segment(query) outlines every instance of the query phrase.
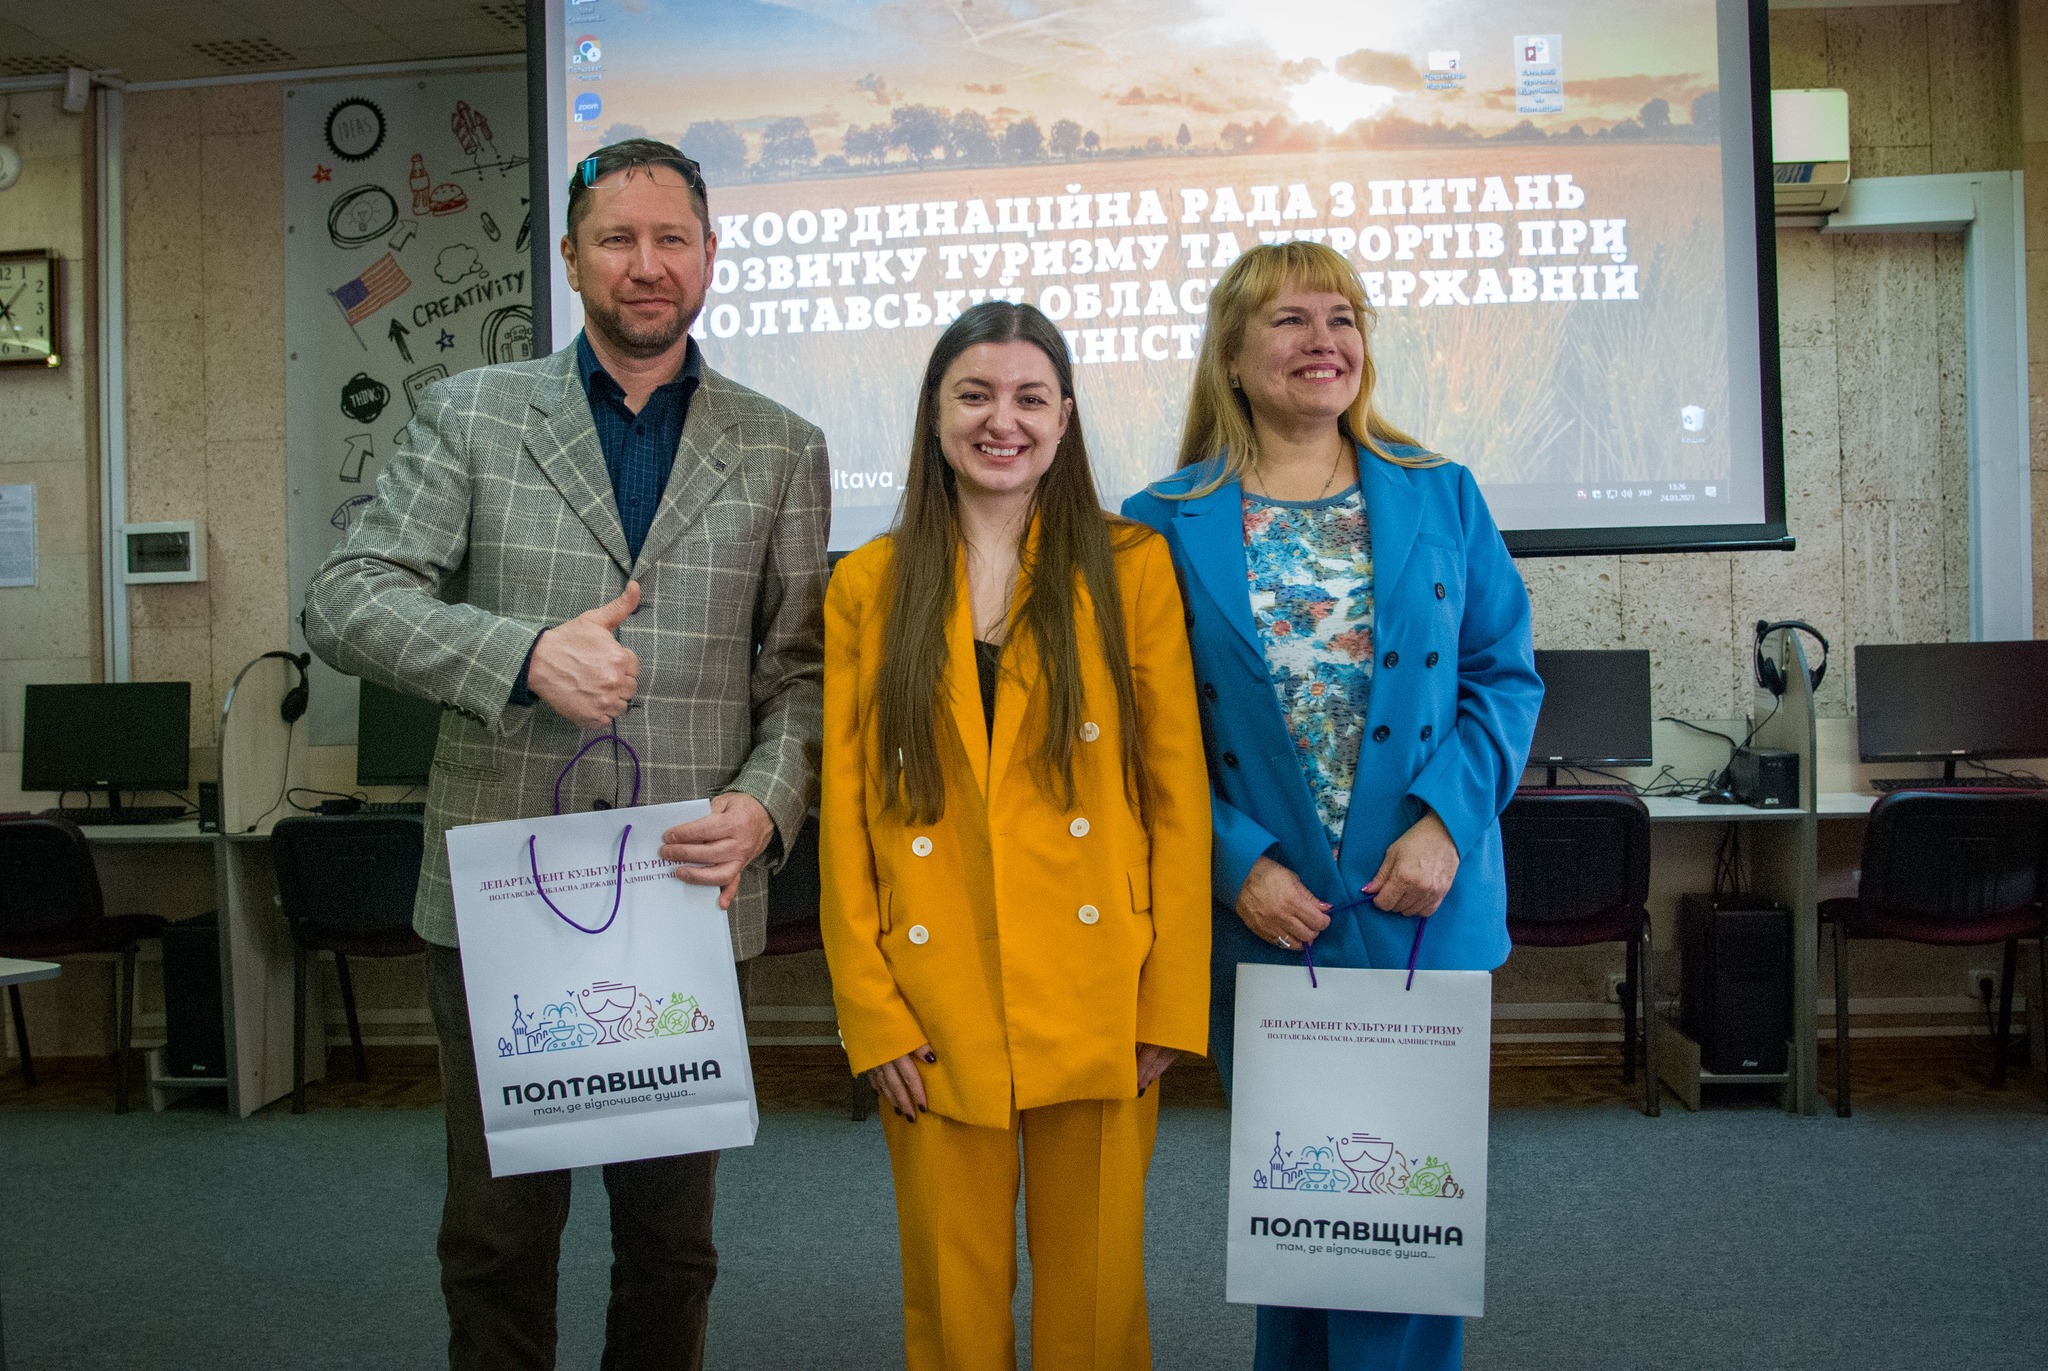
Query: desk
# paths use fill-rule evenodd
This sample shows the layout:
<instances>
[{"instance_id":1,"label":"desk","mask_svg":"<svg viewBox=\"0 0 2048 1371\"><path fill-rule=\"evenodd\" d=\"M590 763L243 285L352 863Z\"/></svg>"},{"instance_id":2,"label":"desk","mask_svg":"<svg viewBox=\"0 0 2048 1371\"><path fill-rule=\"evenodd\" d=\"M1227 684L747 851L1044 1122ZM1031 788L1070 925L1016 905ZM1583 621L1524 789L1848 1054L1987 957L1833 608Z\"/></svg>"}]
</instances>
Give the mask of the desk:
<instances>
[{"instance_id":1,"label":"desk","mask_svg":"<svg viewBox=\"0 0 2048 1371\"><path fill-rule=\"evenodd\" d=\"M60 974L60 964L4 957L0 957L0 988L53 978Z\"/></svg>"},{"instance_id":2,"label":"desk","mask_svg":"<svg viewBox=\"0 0 2048 1371\"><path fill-rule=\"evenodd\" d=\"M1817 818L1818 814L1816 729L1809 669L1797 633L1780 627L1760 645L1760 652L1777 658L1786 689L1780 698L1759 694L1753 706L1751 740L1756 747L1789 751L1798 759L1799 803L1793 808L1757 809L1742 805L1702 805L1691 799L1646 799L1653 827L1677 824L1736 823L1744 826L1751 879L1749 893L1778 902L1791 912L1792 928L1792 1014L1787 1069L1782 1075L1716 1077L1700 1072L1699 1048L1668 1017L1658 1027L1658 1060L1650 1066L1690 1108L1698 1109L1701 1083L1723 1081L1780 1085L1786 1109L1808 1116L1817 1112ZM1866 813L1874 797L1829 796L1841 813Z\"/></svg>"},{"instance_id":3,"label":"desk","mask_svg":"<svg viewBox=\"0 0 2048 1371\"><path fill-rule=\"evenodd\" d=\"M1793 821L1803 817L1804 811L1796 809L1758 809L1743 805L1723 805L1701 804L1689 798L1645 797L1644 801L1653 823L1684 822L1708 822Z\"/></svg>"},{"instance_id":4,"label":"desk","mask_svg":"<svg viewBox=\"0 0 2048 1371\"><path fill-rule=\"evenodd\" d=\"M231 834L201 833L195 820L177 823L91 826L80 829L95 849L95 859L154 846L206 847L211 858L220 929L220 964L228 1074L225 1082L231 1114L240 1118L289 1093L292 1087L293 944L275 901L274 875L267 851L267 831ZM324 1075L325 1033L308 1034L308 1077ZM312 1024L322 1024L317 992L309 994L308 1015Z\"/></svg>"},{"instance_id":5,"label":"desk","mask_svg":"<svg viewBox=\"0 0 2048 1371\"><path fill-rule=\"evenodd\" d=\"M1813 1006L1817 966L1812 940L1817 934L1814 814L1805 808L1758 809L1743 805L1704 805L1688 798L1645 798L1653 828L1653 864L1656 831L1677 825L1742 824L1754 893L1781 902L1793 914L1793 1042L1786 1073L1722 1077L1701 1071L1700 1050L1668 1016L1658 1026L1658 1061L1650 1066L1690 1110L1699 1109L1701 1084L1734 1083L1781 1086L1788 1110L1813 1113L1817 1054L1811 1043L1818 1026Z\"/></svg>"},{"instance_id":6,"label":"desk","mask_svg":"<svg viewBox=\"0 0 2048 1371\"><path fill-rule=\"evenodd\" d=\"M12 958L0 957L0 988L53 978L60 974L61 968L59 964ZM0 1320L0 1371L5 1371L6 1363L4 1339L4 1320Z\"/></svg>"}]
</instances>

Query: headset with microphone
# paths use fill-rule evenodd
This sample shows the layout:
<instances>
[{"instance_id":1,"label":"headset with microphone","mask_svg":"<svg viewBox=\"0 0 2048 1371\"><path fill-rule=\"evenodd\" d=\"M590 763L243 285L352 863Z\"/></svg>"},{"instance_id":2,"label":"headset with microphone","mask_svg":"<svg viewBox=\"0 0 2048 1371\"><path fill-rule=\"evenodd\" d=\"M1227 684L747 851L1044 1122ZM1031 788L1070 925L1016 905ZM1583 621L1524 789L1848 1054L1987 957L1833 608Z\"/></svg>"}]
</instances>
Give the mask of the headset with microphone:
<instances>
[{"instance_id":1,"label":"headset with microphone","mask_svg":"<svg viewBox=\"0 0 2048 1371\"><path fill-rule=\"evenodd\" d=\"M1829 646L1827 639L1817 628L1802 620L1760 621L1756 623L1753 656L1755 681L1775 697L1782 697L1790 684L1778 663L1764 653L1764 643L1769 634L1782 629L1807 633L1819 644L1821 653L1819 663L1810 667L1808 672L1810 688L1817 691L1824 678L1828 662Z\"/></svg>"}]
</instances>

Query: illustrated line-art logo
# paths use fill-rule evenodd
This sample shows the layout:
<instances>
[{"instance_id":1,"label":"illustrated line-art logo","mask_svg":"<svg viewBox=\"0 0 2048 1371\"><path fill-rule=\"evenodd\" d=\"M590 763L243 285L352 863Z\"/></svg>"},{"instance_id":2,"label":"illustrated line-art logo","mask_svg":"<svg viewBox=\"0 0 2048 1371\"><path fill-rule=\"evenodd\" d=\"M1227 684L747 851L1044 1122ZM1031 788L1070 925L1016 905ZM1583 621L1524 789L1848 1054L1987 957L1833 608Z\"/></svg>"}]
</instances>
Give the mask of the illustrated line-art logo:
<instances>
[{"instance_id":1,"label":"illustrated line-art logo","mask_svg":"<svg viewBox=\"0 0 2048 1371\"><path fill-rule=\"evenodd\" d=\"M562 1000L544 1005L538 1012L528 1012L515 993L510 1036L497 1040L500 1058L702 1032L715 1028L715 1021L702 1009L696 997L675 991L659 1006L636 986L601 979L582 989L566 991Z\"/></svg>"},{"instance_id":2,"label":"illustrated line-art logo","mask_svg":"<svg viewBox=\"0 0 2048 1371\"><path fill-rule=\"evenodd\" d=\"M1463 1198L1465 1191L1452 1176L1449 1164L1432 1155L1416 1163L1389 1141L1364 1132L1325 1137L1325 1145L1306 1145L1290 1153L1281 1146L1281 1133L1276 1130L1273 1151L1265 1167L1253 1170L1253 1189L1327 1193L1373 1194L1448 1199Z\"/></svg>"}]
</instances>

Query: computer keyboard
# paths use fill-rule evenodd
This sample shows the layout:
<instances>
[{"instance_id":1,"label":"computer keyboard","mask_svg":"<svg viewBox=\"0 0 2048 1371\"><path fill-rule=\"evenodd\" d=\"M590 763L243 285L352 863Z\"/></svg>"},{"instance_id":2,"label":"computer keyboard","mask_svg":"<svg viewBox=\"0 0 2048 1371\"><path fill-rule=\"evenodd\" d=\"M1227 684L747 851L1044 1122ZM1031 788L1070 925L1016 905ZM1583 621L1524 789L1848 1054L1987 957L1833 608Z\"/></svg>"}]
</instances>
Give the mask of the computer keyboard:
<instances>
[{"instance_id":1,"label":"computer keyboard","mask_svg":"<svg viewBox=\"0 0 2048 1371\"><path fill-rule=\"evenodd\" d=\"M127 825L175 823L192 816L192 811L181 805L138 806L130 804L119 811L103 808L55 808L45 811L46 816L62 818L80 826Z\"/></svg>"},{"instance_id":2,"label":"computer keyboard","mask_svg":"<svg viewBox=\"0 0 2048 1371\"><path fill-rule=\"evenodd\" d=\"M365 802L357 813L369 816L424 816L425 801L390 801L388 802Z\"/></svg>"},{"instance_id":3,"label":"computer keyboard","mask_svg":"<svg viewBox=\"0 0 2048 1371\"><path fill-rule=\"evenodd\" d=\"M1550 790L1564 790L1584 792L1636 793L1636 787L1618 783L1592 783L1562 782L1555 787L1541 785L1520 787L1517 793L1540 794Z\"/></svg>"},{"instance_id":4,"label":"computer keyboard","mask_svg":"<svg viewBox=\"0 0 2048 1371\"><path fill-rule=\"evenodd\" d=\"M2035 790L2048 788L2048 780L2031 776L2005 776L1972 775L1946 779L1937 777L1875 778L1869 782L1873 790L1883 794L1904 791L1959 789L2012 789Z\"/></svg>"}]
</instances>

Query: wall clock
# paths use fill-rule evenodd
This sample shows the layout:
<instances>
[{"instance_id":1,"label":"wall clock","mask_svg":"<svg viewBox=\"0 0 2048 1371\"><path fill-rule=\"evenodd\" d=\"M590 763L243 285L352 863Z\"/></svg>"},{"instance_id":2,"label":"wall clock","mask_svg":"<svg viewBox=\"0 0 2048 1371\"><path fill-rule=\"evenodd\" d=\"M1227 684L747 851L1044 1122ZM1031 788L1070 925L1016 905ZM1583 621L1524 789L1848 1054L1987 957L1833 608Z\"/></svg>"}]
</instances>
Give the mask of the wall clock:
<instances>
[{"instance_id":1,"label":"wall clock","mask_svg":"<svg viewBox=\"0 0 2048 1371\"><path fill-rule=\"evenodd\" d=\"M0 366L58 367L61 360L61 259L53 249L0 253Z\"/></svg>"}]
</instances>

